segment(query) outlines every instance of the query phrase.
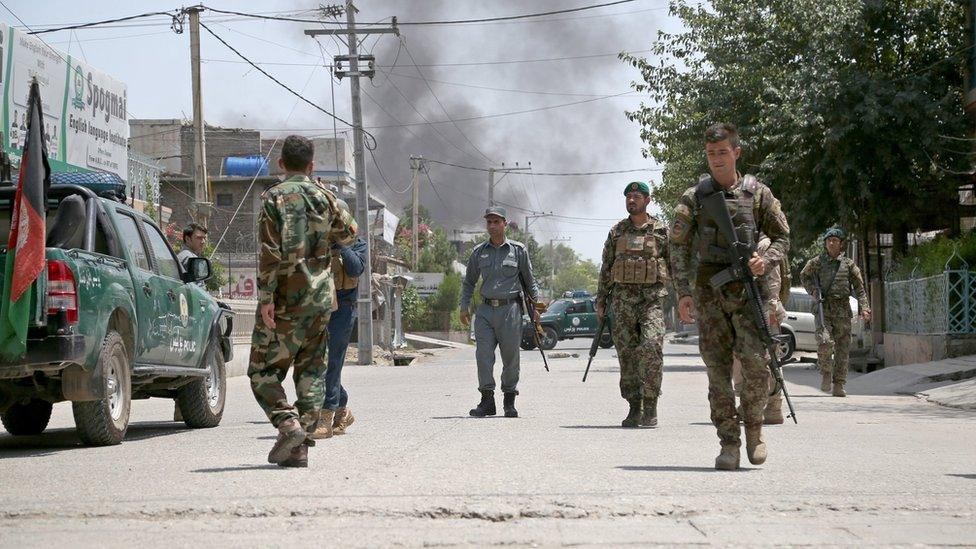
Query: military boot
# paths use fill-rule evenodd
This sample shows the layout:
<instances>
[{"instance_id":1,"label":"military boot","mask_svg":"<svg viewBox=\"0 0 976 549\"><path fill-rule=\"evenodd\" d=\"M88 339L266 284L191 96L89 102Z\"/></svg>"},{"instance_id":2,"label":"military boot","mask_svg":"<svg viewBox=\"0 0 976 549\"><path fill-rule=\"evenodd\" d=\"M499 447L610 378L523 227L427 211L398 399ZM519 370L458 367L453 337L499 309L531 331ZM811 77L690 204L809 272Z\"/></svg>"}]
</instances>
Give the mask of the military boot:
<instances>
[{"instance_id":1,"label":"military boot","mask_svg":"<svg viewBox=\"0 0 976 549\"><path fill-rule=\"evenodd\" d=\"M326 439L331 438L334 434L334 417L336 413L334 410L328 409L322 409L316 427L310 436L314 439Z\"/></svg>"},{"instance_id":2,"label":"military boot","mask_svg":"<svg viewBox=\"0 0 976 549\"><path fill-rule=\"evenodd\" d=\"M715 470L725 470L729 471L738 469L740 464L740 451L738 445L734 444L726 444L722 443L721 450L715 461Z\"/></svg>"},{"instance_id":3,"label":"military boot","mask_svg":"<svg viewBox=\"0 0 976 549\"><path fill-rule=\"evenodd\" d=\"M642 402L640 398L629 400L630 407L628 415L621 423L622 427L629 428L634 428L638 427L641 420L641 406Z\"/></svg>"},{"instance_id":4,"label":"military boot","mask_svg":"<svg viewBox=\"0 0 976 549\"><path fill-rule=\"evenodd\" d=\"M470 416L477 417L494 416L496 413L496 407L492 390L480 390L482 397L480 403L473 409L469 411Z\"/></svg>"},{"instance_id":5,"label":"military boot","mask_svg":"<svg viewBox=\"0 0 976 549\"><path fill-rule=\"evenodd\" d=\"M764 419L763 423L767 425L776 425L784 423L784 418L782 410L782 398L779 394L768 399L764 412Z\"/></svg>"},{"instance_id":6,"label":"military boot","mask_svg":"<svg viewBox=\"0 0 976 549\"><path fill-rule=\"evenodd\" d=\"M761 432L761 424L754 426L746 426L745 431L746 438L747 456L751 464L755 465L759 465L765 462L767 455L766 445Z\"/></svg>"},{"instance_id":7,"label":"military boot","mask_svg":"<svg viewBox=\"0 0 976 549\"><path fill-rule=\"evenodd\" d=\"M831 388L832 376L830 372L822 372L822 376L821 391L825 393L831 393Z\"/></svg>"},{"instance_id":8,"label":"military boot","mask_svg":"<svg viewBox=\"0 0 976 549\"><path fill-rule=\"evenodd\" d=\"M336 410L332 425L333 425L333 435L342 435L346 434L346 430L355 420L355 418L348 407L341 407Z\"/></svg>"},{"instance_id":9,"label":"military boot","mask_svg":"<svg viewBox=\"0 0 976 549\"><path fill-rule=\"evenodd\" d=\"M833 387L832 394L835 397L845 397L847 396L846 392L844 388L844 383L833 383Z\"/></svg>"},{"instance_id":10,"label":"military boot","mask_svg":"<svg viewBox=\"0 0 976 549\"><path fill-rule=\"evenodd\" d=\"M304 442L307 434L297 418L289 418L281 423L278 427L279 433L277 439L268 456L268 462L271 463L279 464L289 459L292 450Z\"/></svg>"},{"instance_id":11,"label":"military boot","mask_svg":"<svg viewBox=\"0 0 976 549\"><path fill-rule=\"evenodd\" d=\"M643 408L640 425L643 427L654 428L658 426L657 411L657 398L645 398L643 401Z\"/></svg>"},{"instance_id":12,"label":"military boot","mask_svg":"<svg viewBox=\"0 0 976 549\"><path fill-rule=\"evenodd\" d=\"M504 417L509 418L518 418L518 412L515 406L515 400L517 393L511 392L504 393L503 407L504 413Z\"/></svg>"},{"instance_id":13,"label":"military boot","mask_svg":"<svg viewBox=\"0 0 976 549\"><path fill-rule=\"evenodd\" d=\"M277 464L282 467L299 468L304 468L308 467L308 445L303 443L292 449L287 459Z\"/></svg>"}]
</instances>

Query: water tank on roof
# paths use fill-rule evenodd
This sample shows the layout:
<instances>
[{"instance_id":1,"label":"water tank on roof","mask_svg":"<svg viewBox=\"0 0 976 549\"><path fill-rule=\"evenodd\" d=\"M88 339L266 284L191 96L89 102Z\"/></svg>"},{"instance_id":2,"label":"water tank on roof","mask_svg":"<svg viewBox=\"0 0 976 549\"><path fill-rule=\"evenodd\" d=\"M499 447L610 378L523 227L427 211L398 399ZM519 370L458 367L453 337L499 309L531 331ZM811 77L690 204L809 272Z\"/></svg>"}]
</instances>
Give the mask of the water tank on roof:
<instances>
[{"instance_id":1,"label":"water tank on roof","mask_svg":"<svg viewBox=\"0 0 976 549\"><path fill-rule=\"evenodd\" d=\"M228 176L234 176L253 177L257 175L266 176L269 174L269 166L266 158L260 155L252 155L244 157L226 157L224 163L224 174Z\"/></svg>"}]
</instances>

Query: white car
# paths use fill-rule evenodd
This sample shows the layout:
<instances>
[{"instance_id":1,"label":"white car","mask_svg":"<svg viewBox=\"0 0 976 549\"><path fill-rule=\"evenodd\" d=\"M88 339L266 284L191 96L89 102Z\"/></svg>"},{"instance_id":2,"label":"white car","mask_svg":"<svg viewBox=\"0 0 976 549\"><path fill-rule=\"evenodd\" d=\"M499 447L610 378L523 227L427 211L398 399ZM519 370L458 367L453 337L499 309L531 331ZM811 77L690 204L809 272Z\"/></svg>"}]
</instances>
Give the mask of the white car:
<instances>
[{"instance_id":1,"label":"white car","mask_svg":"<svg viewBox=\"0 0 976 549\"><path fill-rule=\"evenodd\" d=\"M789 336L786 341L781 344L780 351L781 360L789 360L796 350L817 352L818 346L815 334L814 299L801 287L793 287L790 291L790 297L785 306L787 313L786 319L781 325L781 332ZM852 348L863 347L864 329L864 322L859 315L858 302L854 297L850 297L852 316Z\"/></svg>"}]
</instances>

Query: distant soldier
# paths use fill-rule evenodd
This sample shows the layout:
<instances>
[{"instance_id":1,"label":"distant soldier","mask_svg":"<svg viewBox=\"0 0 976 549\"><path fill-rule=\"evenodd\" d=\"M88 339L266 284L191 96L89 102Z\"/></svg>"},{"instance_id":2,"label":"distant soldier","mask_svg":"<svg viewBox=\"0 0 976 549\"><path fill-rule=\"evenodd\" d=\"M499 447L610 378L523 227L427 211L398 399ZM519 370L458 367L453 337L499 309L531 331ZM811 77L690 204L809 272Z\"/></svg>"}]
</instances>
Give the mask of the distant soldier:
<instances>
[{"instance_id":1,"label":"distant soldier","mask_svg":"<svg viewBox=\"0 0 976 549\"><path fill-rule=\"evenodd\" d=\"M871 319L871 312L861 272L853 260L845 256L842 252L846 238L844 230L835 226L824 233L825 252L809 260L801 272L801 282L807 292L817 300L822 299L823 310L822 327L817 331L818 349L818 361L822 376L821 391L830 392L836 397L846 397L845 385L848 371L852 328L852 312L848 298L853 294L857 298L863 320L868 324Z\"/></svg>"},{"instance_id":2,"label":"distant soldier","mask_svg":"<svg viewBox=\"0 0 976 549\"><path fill-rule=\"evenodd\" d=\"M348 394L341 381L341 375L353 327L356 321L356 302L360 275L364 272L366 263L367 243L361 238L356 238L352 244L347 246L336 243L332 245L332 263L331 267L336 290L337 308L331 315L328 325L329 339L328 368L325 374L325 397L317 429L313 434L313 439L330 438L334 435L343 435L355 419L348 405ZM345 201L340 199L336 201L343 212L349 213L349 208Z\"/></svg>"},{"instance_id":3,"label":"distant soldier","mask_svg":"<svg viewBox=\"0 0 976 549\"><path fill-rule=\"evenodd\" d=\"M278 165L285 171L285 179L263 193L259 225L261 245L257 280L259 303L253 335L248 373L255 398L279 433L267 461L286 467L307 467L307 447L314 444L308 435L315 430L324 396L328 335L327 326L334 303L334 285L331 269L331 246L335 243L350 245L355 237L355 227L347 213L343 215L332 194L316 186L309 178L313 168L314 149L310 139L295 135L285 138ZM282 383L292 365L297 399L294 405L289 402Z\"/></svg>"},{"instance_id":4,"label":"distant soldier","mask_svg":"<svg viewBox=\"0 0 976 549\"><path fill-rule=\"evenodd\" d=\"M789 228L779 203L769 188L750 175L741 176L735 165L741 153L737 131L732 124L713 124L705 130L705 148L710 174L705 175L682 195L676 207L670 233L670 254L675 285L679 297L678 308L682 322L689 323L697 319L700 334L699 348L707 369L711 418L720 439L721 451L714 464L717 470L734 470L739 468L741 436L732 384L733 353L739 354L744 379L741 396L748 459L753 464L763 464L768 454L762 435L763 415L769 385L768 358L763 344L759 325L752 314L744 284L734 281L717 288L710 285L711 277L730 267L732 260L730 244L721 234L716 223L700 205L698 192L710 192L714 186L723 192L733 224L740 237L756 244L760 231L771 239L771 244L762 256L755 252L749 262L750 274L759 278L773 265L786 256L789 246Z\"/></svg>"},{"instance_id":5,"label":"distant soldier","mask_svg":"<svg viewBox=\"0 0 976 549\"><path fill-rule=\"evenodd\" d=\"M538 301L538 290L533 274L527 248L523 243L506 239L506 209L499 207L489 207L484 214L489 240L474 247L467 265L460 303L460 320L466 326L470 324L470 303L479 277L483 280L480 292L484 302L477 306L474 326L479 387L481 402L468 413L475 418L496 415L494 395L495 381L494 377L495 347L499 348L503 364L501 375L501 388L504 395L504 417L519 417L514 405L520 373L520 359L519 350L522 332L522 315L519 292L526 291L533 302ZM537 322L540 314L534 308L529 314Z\"/></svg>"},{"instance_id":6,"label":"distant soldier","mask_svg":"<svg viewBox=\"0 0 976 549\"><path fill-rule=\"evenodd\" d=\"M626 208L629 216L616 224L610 231L604 246L596 302L598 319L605 316L608 297L610 297L614 320L612 334L620 365L620 394L630 405L629 413L620 425L628 428L657 426L657 401L661 391L663 359L662 351L665 328L661 301L667 294L670 281L668 259L667 228L662 222L647 213L647 207L650 202L648 185L643 182L631 182L624 190Z\"/></svg>"}]
</instances>

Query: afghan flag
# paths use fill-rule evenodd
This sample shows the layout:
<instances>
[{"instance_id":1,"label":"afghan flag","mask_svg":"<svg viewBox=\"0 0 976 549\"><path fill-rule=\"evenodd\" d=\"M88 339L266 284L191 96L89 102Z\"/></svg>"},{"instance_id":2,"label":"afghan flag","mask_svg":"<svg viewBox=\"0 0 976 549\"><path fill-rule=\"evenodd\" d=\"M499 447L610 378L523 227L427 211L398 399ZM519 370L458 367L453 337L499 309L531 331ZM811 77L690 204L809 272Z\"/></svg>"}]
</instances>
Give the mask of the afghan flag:
<instances>
[{"instance_id":1,"label":"afghan flag","mask_svg":"<svg viewBox=\"0 0 976 549\"><path fill-rule=\"evenodd\" d=\"M16 360L24 355L32 301L36 292L34 282L45 267L45 251L46 229L45 217L47 192L50 185L50 168L43 138L43 119L39 85L35 79L30 86L28 105L28 120L27 137L22 153L18 183L12 209L0 308L0 355L8 359Z\"/></svg>"}]
</instances>

